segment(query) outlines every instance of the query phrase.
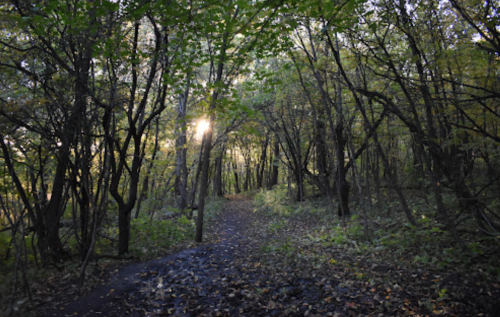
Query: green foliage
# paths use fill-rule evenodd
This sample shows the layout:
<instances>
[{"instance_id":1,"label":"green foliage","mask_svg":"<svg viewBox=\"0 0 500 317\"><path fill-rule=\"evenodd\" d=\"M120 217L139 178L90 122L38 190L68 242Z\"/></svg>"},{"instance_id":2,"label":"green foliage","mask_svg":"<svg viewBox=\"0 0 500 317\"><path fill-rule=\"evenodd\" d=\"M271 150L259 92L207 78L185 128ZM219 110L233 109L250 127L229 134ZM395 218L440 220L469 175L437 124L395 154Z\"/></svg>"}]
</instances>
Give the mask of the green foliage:
<instances>
[{"instance_id":1,"label":"green foliage","mask_svg":"<svg viewBox=\"0 0 500 317\"><path fill-rule=\"evenodd\" d=\"M281 219L274 219L269 225L269 229L273 230L271 231L276 231L284 228L288 225L288 221Z\"/></svg>"},{"instance_id":2,"label":"green foliage","mask_svg":"<svg viewBox=\"0 0 500 317\"><path fill-rule=\"evenodd\" d=\"M269 255L272 256L276 255L277 253L290 257L295 254L297 249L296 248L294 243L290 240L283 241L279 240L273 240L268 243L261 246L260 251Z\"/></svg>"},{"instance_id":3,"label":"green foliage","mask_svg":"<svg viewBox=\"0 0 500 317\"><path fill-rule=\"evenodd\" d=\"M318 232L313 235L309 235L308 237L311 241L320 243L324 246L339 245L343 245L347 243L348 239L345 233L345 231L341 230L328 230L323 227Z\"/></svg>"},{"instance_id":4,"label":"green foliage","mask_svg":"<svg viewBox=\"0 0 500 317\"><path fill-rule=\"evenodd\" d=\"M316 243L319 243L326 247L332 246L341 247L343 246L348 247L352 247L359 250L361 245L365 244L364 237L363 226L359 223L351 221L344 230L340 224L336 226L330 228L323 226L317 231L312 234L308 235L308 238Z\"/></svg>"},{"instance_id":5,"label":"green foliage","mask_svg":"<svg viewBox=\"0 0 500 317\"><path fill-rule=\"evenodd\" d=\"M5 275L11 269L13 264L14 264L15 258L13 246L11 244L11 239L12 237L9 231L0 233L0 275ZM9 254L11 256L6 256Z\"/></svg>"},{"instance_id":6,"label":"green foliage","mask_svg":"<svg viewBox=\"0 0 500 317\"><path fill-rule=\"evenodd\" d=\"M194 222L188 219L183 215L179 217L170 219L155 219L152 221L146 213L141 213L138 219L133 219L131 223L131 232L132 240L131 247L132 253L150 257L161 255L166 253L166 251L185 241L193 238L194 234Z\"/></svg>"},{"instance_id":7,"label":"green foliage","mask_svg":"<svg viewBox=\"0 0 500 317\"><path fill-rule=\"evenodd\" d=\"M439 298L440 300L444 299L448 297L447 290L446 288L442 288L444 289L440 289L438 292Z\"/></svg>"},{"instance_id":8,"label":"green foliage","mask_svg":"<svg viewBox=\"0 0 500 317\"><path fill-rule=\"evenodd\" d=\"M262 189L256 196L255 194L254 204L256 208L256 211L265 212L272 213L270 214L287 215L291 213L291 207L287 206L290 201L288 194L287 187L284 185L278 185L272 190L268 190Z\"/></svg>"},{"instance_id":9,"label":"green foliage","mask_svg":"<svg viewBox=\"0 0 500 317\"><path fill-rule=\"evenodd\" d=\"M216 198L209 199L207 200L204 211L204 220L208 222L210 222L214 221L217 216L219 215L222 210L224 201L225 201L225 198L219 197L214 197ZM196 217L196 211L194 214L195 214Z\"/></svg>"},{"instance_id":10,"label":"green foliage","mask_svg":"<svg viewBox=\"0 0 500 317\"><path fill-rule=\"evenodd\" d=\"M317 224L304 232L302 237L293 240L296 248L300 245L308 245L312 248L342 249L346 252L361 255L371 254L383 257L390 261L395 261L401 266L410 268L423 267L430 269L448 270L452 269L467 270L472 266L491 277L500 279L500 270L497 266L498 257L487 261L481 260L485 254L491 254L498 242L498 238L493 237L484 239L479 243L476 237L471 237L472 241L467 244L470 254L464 253L456 244L447 230L433 219L435 211L414 196L412 202L414 207L420 210L414 212L417 217L417 226L406 225L406 217L402 213L388 214L384 217L374 214L369 218L370 240L366 239L364 230L363 219L356 214L351 217L345 228L340 225L336 217L328 206L315 202L294 203L286 197L286 186L279 186L271 191L261 190L255 197L256 210L272 217L266 229L273 234L293 228L292 221L304 221ZM260 249L264 252L277 252L286 248L285 243L289 240L283 241L273 240ZM327 263L330 258L315 255L307 253L307 257L320 262ZM437 295L445 297L445 292Z\"/></svg>"}]
</instances>

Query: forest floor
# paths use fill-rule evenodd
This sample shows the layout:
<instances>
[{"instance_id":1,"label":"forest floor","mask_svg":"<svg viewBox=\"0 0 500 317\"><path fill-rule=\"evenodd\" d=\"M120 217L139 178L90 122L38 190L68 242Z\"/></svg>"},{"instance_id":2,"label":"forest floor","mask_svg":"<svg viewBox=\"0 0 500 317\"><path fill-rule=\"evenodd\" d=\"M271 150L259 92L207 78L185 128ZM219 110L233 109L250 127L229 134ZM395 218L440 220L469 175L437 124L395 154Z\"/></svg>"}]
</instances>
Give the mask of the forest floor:
<instances>
[{"instance_id":1,"label":"forest floor","mask_svg":"<svg viewBox=\"0 0 500 317\"><path fill-rule=\"evenodd\" d=\"M284 226L279 226L263 213L253 212L252 200L243 196L229 196L222 211L207 231L208 242L149 262L128 264L112 272L110 280L77 300L61 303L60 299L50 299L43 306L36 309L38 316L310 316L430 316L435 315L458 316L495 316L500 310L500 287L497 282L475 280L452 273L446 274L421 269L407 270L387 261L382 257L371 254L359 255L347 253L334 247L313 250L308 240L300 239L318 224L310 219L293 219ZM281 242L274 245L270 241Z\"/></svg>"}]
</instances>

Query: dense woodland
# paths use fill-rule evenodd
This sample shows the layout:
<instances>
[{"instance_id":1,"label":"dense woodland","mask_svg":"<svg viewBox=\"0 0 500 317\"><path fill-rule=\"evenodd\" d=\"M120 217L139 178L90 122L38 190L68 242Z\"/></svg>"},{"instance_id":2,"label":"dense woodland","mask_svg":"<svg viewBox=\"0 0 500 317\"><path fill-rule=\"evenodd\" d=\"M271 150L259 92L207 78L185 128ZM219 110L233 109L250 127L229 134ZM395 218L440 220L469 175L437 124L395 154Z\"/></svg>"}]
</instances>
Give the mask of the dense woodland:
<instances>
[{"instance_id":1,"label":"dense woodland","mask_svg":"<svg viewBox=\"0 0 500 317\"><path fill-rule=\"evenodd\" d=\"M228 1L124 0L13 0L0 2L0 130L2 135L0 158L0 271L7 279L3 288L9 294L28 287L31 278L27 272L76 261L83 282L87 265L98 256L127 256L139 230L146 230L151 221L178 219L183 225L195 227L193 239L202 242L206 199L253 190L263 192L285 187L288 197L297 202L324 200L344 228L354 214L362 221L364 238L369 240L374 230L374 216L405 216L401 228L425 226L447 232L460 252L469 254L484 244L497 246L500 233L500 62L499 2L474 0L338 0L232 0Z\"/></svg>"}]
</instances>

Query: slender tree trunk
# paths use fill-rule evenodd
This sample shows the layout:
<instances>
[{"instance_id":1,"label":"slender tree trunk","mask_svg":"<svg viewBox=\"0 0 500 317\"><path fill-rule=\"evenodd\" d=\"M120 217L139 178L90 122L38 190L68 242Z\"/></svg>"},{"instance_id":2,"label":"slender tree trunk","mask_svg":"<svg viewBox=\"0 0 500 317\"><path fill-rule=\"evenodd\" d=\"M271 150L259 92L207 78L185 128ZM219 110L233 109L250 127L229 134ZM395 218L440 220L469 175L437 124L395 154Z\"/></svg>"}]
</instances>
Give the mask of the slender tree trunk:
<instances>
[{"instance_id":1,"label":"slender tree trunk","mask_svg":"<svg viewBox=\"0 0 500 317\"><path fill-rule=\"evenodd\" d=\"M419 79L419 89L422 95L424 101L427 133L430 140L436 140L438 136L434 122L434 110L436 107L432 99L428 84L427 77L422 60L421 52L418 47L416 39L411 32L405 32L412 55ZM439 168L444 161L453 165L453 162L445 159L447 158L434 142L429 143L432 160L432 164L435 168L430 171L431 161L428 162L428 171L432 178L432 184L434 191L438 212L444 220L453 236L462 249L467 252L467 246L460 237L443 203L441 190L438 185L439 181L439 175L443 170ZM406 10L406 0L400 0L400 6L402 21L405 27L412 25L411 19ZM454 180L463 179L462 174L457 178L450 178ZM460 173L460 167L454 171Z\"/></svg>"},{"instance_id":2,"label":"slender tree trunk","mask_svg":"<svg viewBox=\"0 0 500 317\"><path fill-rule=\"evenodd\" d=\"M343 124L337 123L335 130L336 135L335 150L337 161L337 168L335 172L334 181L334 186L337 190L337 195L339 202L338 215L344 219L345 217L349 217L351 213L349 207L349 197L350 185L346 178L347 174L347 170L345 167L345 158L344 153L346 142L344 135L343 128Z\"/></svg>"},{"instance_id":3,"label":"slender tree trunk","mask_svg":"<svg viewBox=\"0 0 500 317\"><path fill-rule=\"evenodd\" d=\"M205 205L205 201L208 189L209 176L210 162L210 156L212 137L212 133L213 123L215 116L211 114L209 121L209 129L205 132L204 141L204 145L202 165L201 179L201 183L199 195L198 206L198 213L196 221L196 225L195 242L201 243L203 239L204 210Z\"/></svg>"},{"instance_id":4,"label":"slender tree trunk","mask_svg":"<svg viewBox=\"0 0 500 317\"><path fill-rule=\"evenodd\" d=\"M229 36L228 32L225 32L223 36L223 41L220 50L215 83L215 90L213 91L209 109L212 113L209 119L209 128L204 135L205 143L203 159L203 164L200 188L198 208L198 216L196 222L195 242L202 243L203 235L204 213L206 195L209 181L210 155L212 144L213 127L215 118L214 110L219 96L219 85L223 82L223 78L222 78L226 56L227 41Z\"/></svg>"},{"instance_id":5,"label":"slender tree trunk","mask_svg":"<svg viewBox=\"0 0 500 317\"><path fill-rule=\"evenodd\" d=\"M248 152L247 155L244 155L245 167L245 179L243 185L243 191L248 191L250 187L251 179L251 166L250 155Z\"/></svg>"},{"instance_id":6,"label":"slender tree trunk","mask_svg":"<svg viewBox=\"0 0 500 317\"><path fill-rule=\"evenodd\" d=\"M278 184L279 169L280 157L280 148L279 141L275 140L273 147L273 152L272 171L269 186L268 184L268 189L270 189L274 186Z\"/></svg>"},{"instance_id":7,"label":"slender tree trunk","mask_svg":"<svg viewBox=\"0 0 500 317\"><path fill-rule=\"evenodd\" d=\"M222 197L223 195L222 180L222 170L223 164L222 164L225 147L223 143L221 146L219 155L215 158L215 163L214 184L214 195L217 195L218 197Z\"/></svg>"},{"instance_id":8,"label":"slender tree trunk","mask_svg":"<svg viewBox=\"0 0 500 317\"><path fill-rule=\"evenodd\" d=\"M316 168L318 172L318 186L322 196L326 197L330 195L331 191L330 180L330 174L328 169L327 156L328 151L327 146L325 140L326 132L325 123L319 118L316 122L315 140L316 150Z\"/></svg>"},{"instance_id":9,"label":"slender tree trunk","mask_svg":"<svg viewBox=\"0 0 500 317\"><path fill-rule=\"evenodd\" d=\"M370 156L369 145L367 145L364 157L365 157L363 171L365 179L365 183L366 191L367 195L368 209L371 209L373 205L372 202L372 195L370 179L370 174L369 174L371 162L370 164Z\"/></svg>"},{"instance_id":10,"label":"slender tree trunk","mask_svg":"<svg viewBox=\"0 0 500 317\"><path fill-rule=\"evenodd\" d=\"M256 170L257 176L257 189L258 189L262 188L263 184L265 167L266 163L267 153L267 149L269 141L269 137L270 136L266 135L266 138L262 145L261 151L261 155L259 161L257 165L257 172Z\"/></svg>"},{"instance_id":11,"label":"slender tree trunk","mask_svg":"<svg viewBox=\"0 0 500 317\"><path fill-rule=\"evenodd\" d=\"M232 160L231 158L232 164L232 168L234 177L235 185L235 193L238 194L241 192L239 182L239 178L238 165L236 159L232 153ZM232 152L232 150L230 151Z\"/></svg>"},{"instance_id":12,"label":"slender tree trunk","mask_svg":"<svg viewBox=\"0 0 500 317\"><path fill-rule=\"evenodd\" d=\"M149 188L150 177L152 169L154 165L155 158L159 148L159 118L158 120L157 118L156 123L155 142L152 155L151 160L148 165L145 177L144 178L140 194L138 199L136 209L135 216L136 220L139 216L140 210L141 210L142 202L146 199Z\"/></svg>"},{"instance_id":13,"label":"slender tree trunk","mask_svg":"<svg viewBox=\"0 0 500 317\"><path fill-rule=\"evenodd\" d=\"M203 137L201 146L200 147L199 157L198 160L198 164L195 176L193 182L191 196L191 207L194 207L196 198L196 193L198 185L198 182L201 174L203 163L203 152L205 145L205 137ZM192 213L193 209L191 208L190 218L192 218Z\"/></svg>"},{"instance_id":14,"label":"slender tree trunk","mask_svg":"<svg viewBox=\"0 0 500 317\"><path fill-rule=\"evenodd\" d=\"M179 96L178 117L178 131L179 135L176 141L176 168L175 191L178 198L178 208L182 211L186 209L188 204L187 185L188 172L187 169L187 138L186 133L187 129L186 124L187 104L190 87L190 75L188 74L186 90Z\"/></svg>"},{"instance_id":15,"label":"slender tree trunk","mask_svg":"<svg viewBox=\"0 0 500 317\"><path fill-rule=\"evenodd\" d=\"M328 43L332 51L338 67L339 67L339 72L342 76L346 83L349 89L352 93L354 97L356 106L361 113L365 124L366 134L370 130L371 124L366 114L365 108L363 107L362 103L357 94L357 92L349 78L345 72L343 65L341 61L339 52L334 46L329 36L328 37ZM409 208L405 197L401 189L397 184L395 179L391 171L389 163L387 159L384 154L380 144L378 140L377 133L374 131L373 136L377 150L378 151L384 165L384 168L389 172L390 182L391 185L398 195L400 202L405 213L409 221L412 225L416 225L416 222Z\"/></svg>"}]
</instances>

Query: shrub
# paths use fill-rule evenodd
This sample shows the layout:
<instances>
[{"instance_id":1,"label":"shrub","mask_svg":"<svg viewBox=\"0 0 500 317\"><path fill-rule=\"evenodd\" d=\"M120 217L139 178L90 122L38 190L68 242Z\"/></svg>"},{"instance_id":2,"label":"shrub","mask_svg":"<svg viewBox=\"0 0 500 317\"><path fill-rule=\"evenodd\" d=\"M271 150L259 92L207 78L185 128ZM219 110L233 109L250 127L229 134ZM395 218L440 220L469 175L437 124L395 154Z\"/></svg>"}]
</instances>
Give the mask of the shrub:
<instances>
[{"instance_id":1,"label":"shrub","mask_svg":"<svg viewBox=\"0 0 500 317\"><path fill-rule=\"evenodd\" d=\"M290 209L288 206L289 200L287 194L287 189L286 185L278 185L273 188L273 190L267 190L261 189L259 193L257 193L254 199L254 204L256 208L256 211L275 213L281 215L287 215L290 213Z\"/></svg>"},{"instance_id":2,"label":"shrub","mask_svg":"<svg viewBox=\"0 0 500 317\"><path fill-rule=\"evenodd\" d=\"M155 256L164 253L164 250L172 247L188 239L192 239L194 235L194 222L186 218L184 215L180 217L169 219L157 219L152 221L147 214L143 213L137 219L133 219L131 223L131 249L133 253L138 253L142 255L148 255Z\"/></svg>"}]
</instances>

